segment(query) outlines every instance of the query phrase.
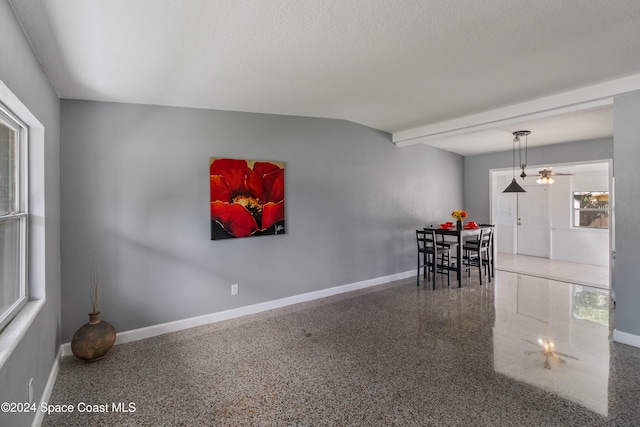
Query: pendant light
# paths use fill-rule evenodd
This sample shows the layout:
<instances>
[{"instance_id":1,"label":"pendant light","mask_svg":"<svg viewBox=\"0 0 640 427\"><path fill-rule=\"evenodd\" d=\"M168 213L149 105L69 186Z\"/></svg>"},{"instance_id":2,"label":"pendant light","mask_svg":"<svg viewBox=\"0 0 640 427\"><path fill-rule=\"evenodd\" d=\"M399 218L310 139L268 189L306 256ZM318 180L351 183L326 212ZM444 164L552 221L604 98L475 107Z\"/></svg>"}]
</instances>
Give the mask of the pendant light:
<instances>
[{"instance_id":1,"label":"pendant light","mask_svg":"<svg viewBox=\"0 0 640 427\"><path fill-rule=\"evenodd\" d=\"M531 133L529 131L517 131L513 133L514 137L513 142L513 160L512 167L513 177L512 181L506 188L502 193L518 193L527 192L516 182L515 175L515 145L517 141L519 145L519 155L520 165L523 171L521 175L527 176L524 172L524 168L526 167L526 157L524 164L522 161L522 155L520 143L520 136L525 136Z\"/></svg>"}]
</instances>

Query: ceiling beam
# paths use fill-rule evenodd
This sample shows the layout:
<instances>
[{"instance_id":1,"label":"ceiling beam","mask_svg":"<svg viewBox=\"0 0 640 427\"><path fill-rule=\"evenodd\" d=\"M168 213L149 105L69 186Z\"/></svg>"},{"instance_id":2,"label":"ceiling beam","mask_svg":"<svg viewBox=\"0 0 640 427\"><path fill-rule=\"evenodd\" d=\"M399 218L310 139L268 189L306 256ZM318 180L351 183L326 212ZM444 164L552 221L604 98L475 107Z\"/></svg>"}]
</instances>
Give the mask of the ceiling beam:
<instances>
[{"instance_id":1,"label":"ceiling beam","mask_svg":"<svg viewBox=\"0 0 640 427\"><path fill-rule=\"evenodd\" d=\"M601 107L612 104L615 96L634 91L640 90L640 74L639 74L573 90L529 101L479 113L393 133L392 140L395 145L400 147L423 143L427 144L431 141L445 137L460 135L535 119L554 116L560 114Z\"/></svg>"}]
</instances>

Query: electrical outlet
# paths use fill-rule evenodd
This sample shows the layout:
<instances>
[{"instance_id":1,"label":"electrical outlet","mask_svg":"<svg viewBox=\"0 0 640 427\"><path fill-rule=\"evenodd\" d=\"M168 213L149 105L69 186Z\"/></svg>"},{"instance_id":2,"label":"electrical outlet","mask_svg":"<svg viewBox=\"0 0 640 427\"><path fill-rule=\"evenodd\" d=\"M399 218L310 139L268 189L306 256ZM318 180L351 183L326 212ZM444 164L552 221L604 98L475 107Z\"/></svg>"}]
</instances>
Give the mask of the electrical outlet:
<instances>
[{"instance_id":1,"label":"electrical outlet","mask_svg":"<svg viewBox=\"0 0 640 427\"><path fill-rule=\"evenodd\" d=\"M32 404L33 402L33 379L32 377L29 381L28 388L28 400L29 404Z\"/></svg>"},{"instance_id":2,"label":"electrical outlet","mask_svg":"<svg viewBox=\"0 0 640 427\"><path fill-rule=\"evenodd\" d=\"M238 284L232 284L231 287L231 295L236 295L238 294L239 286Z\"/></svg>"}]
</instances>

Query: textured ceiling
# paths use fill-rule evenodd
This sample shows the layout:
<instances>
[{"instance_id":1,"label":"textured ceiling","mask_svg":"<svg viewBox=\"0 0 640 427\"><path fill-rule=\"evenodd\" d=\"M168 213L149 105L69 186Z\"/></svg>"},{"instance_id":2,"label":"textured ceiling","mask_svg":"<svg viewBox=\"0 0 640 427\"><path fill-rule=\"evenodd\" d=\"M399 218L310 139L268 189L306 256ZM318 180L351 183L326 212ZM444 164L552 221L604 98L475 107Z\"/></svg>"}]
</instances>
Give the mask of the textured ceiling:
<instances>
[{"instance_id":1,"label":"textured ceiling","mask_svg":"<svg viewBox=\"0 0 640 427\"><path fill-rule=\"evenodd\" d=\"M62 0L9 0L60 97L65 98L164 105L344 119L392 133L394 141L423 142L464 154L510 149L510 132L527 124L540 138L536 144L566 142L553 136L554 130L565 129L569 119L581 122L581 104L640 88L640 1L472 0L264 0L120 0L98 1ZM611 103L592 110L592 130L574 133L573 140L611 135ZM439 132L420 129L493 110L497 112L484 121L454 124ZM507 127L498 116L510 107L552 96L554 101L516 114L504 113L504 118L512 118ZM606 82L630 77L623 85L606 86L606 90L588 90ZM481 142L468 136L478 130L494 134ZM571 104L574 110L557 115L549 112ZM583 90L581 97L562 96L573 90ZM468 129L467 136L453 136L459 129ZM534 116L541 111L557 118Z\"/></svg>"}]
</instances>

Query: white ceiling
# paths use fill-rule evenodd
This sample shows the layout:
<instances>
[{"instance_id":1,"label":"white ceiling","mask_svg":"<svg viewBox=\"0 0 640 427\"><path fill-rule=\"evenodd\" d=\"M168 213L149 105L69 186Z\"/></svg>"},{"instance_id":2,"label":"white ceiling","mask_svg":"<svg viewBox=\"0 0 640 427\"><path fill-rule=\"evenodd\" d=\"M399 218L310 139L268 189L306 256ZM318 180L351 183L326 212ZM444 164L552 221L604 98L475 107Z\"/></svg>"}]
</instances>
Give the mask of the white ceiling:
<instances>
[{"instance_id":1,"label":"white ceiling","mask_svg":"<svg viewBox=\"0 0 640 427\"><path fill-rule=\"evenodd\" d=\"M611 100L614 95L640 89L640 1L472 0L263 0L9 0L60 98L137 103L345 119L391 133L397 145L424 143L465 155L511 149L511 132L525 128L532 131L530 146L612 136Z\"/></svg>"}]
</instances>

